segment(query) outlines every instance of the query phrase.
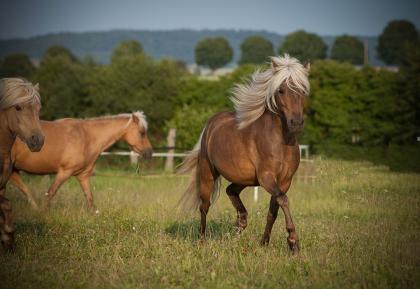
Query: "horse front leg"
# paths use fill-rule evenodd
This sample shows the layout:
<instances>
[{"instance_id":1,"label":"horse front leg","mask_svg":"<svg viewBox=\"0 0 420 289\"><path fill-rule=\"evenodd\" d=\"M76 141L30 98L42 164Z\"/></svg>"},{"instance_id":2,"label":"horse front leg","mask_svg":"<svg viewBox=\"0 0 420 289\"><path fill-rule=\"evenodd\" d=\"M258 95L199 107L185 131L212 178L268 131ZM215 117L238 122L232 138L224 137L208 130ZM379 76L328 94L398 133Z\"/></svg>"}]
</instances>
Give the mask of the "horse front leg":
<instances>
[{"instance_id":1,"label":"horse front leg","mask_svg":"<svg viewBox=\"0 0 420 289\"><path fill-rule=\"evenodd\" d=\"M260 243L262 244L260 245L268 245L270 240L271 233L274 222L275 223L278 213L279 205L275 197L272 196L270 200L269 212L268 213L267 217L267 221L264 233Z\"/></svg>"},{"instance_id":2,"label":"horse front leg","mask_svg":"<svg viewBox=\"0 0 420 289\"><path fill-rule=\"evenodd\" d=\"M289 204L287 194L283 193L278 196L277 197L276 199L278 203L282 209L285 216L285 219L286 229L288 233L288 237L287 240L289 247L292 252L296 252L300 250L299 239L297 234L296 231L289 208Z\"/></svg>"},{"instance_id":3,"label":"horse front leg","mask_svg":"<svg viewBox=\"0 0 420 289\"><path fill-rule=\"evenodd\" d=\"M291 215L289 208L289 203L287 198L286 193L290 186L291 182L284 182L280 187L277 183L275 176L272 173L268 172L260 174L259 179L260 185L264 187L272 196L270 203L270 208L269 213L267 217L267 223L265 232L261 243L268 244L271 231L273 225L277 216L278 207L280 206L284 214L285 218L286 229L288 233L287 241L290 249L293 252L298 252L300 248L299 244L299 240Z\"/></svg>"},{"instance_id":4,"label":"horse front leg","mask_svg":"<svg viewBox=\"0 0 420 289\"><path fill-rule=\"evenodd\" d=\"M47 199L46 204L46 208L49 208L51 203L52 198L54 197L56 193L59 188L64 182L70 178L71 174L71 172L67 171L58 171L58 172L53 183L46 194Z\"/></svg>"},{"instance_id":5,"label":"horse front leg","mask_svg":"<svg viewBox=\"0 0 420 289\"><path fill-rule=\"evenodd\" d=\"M12 221L12 208L11 203L8 199L4 197L5 188L0 189L0 228L1 242L3 246L6 251L14 251L15 247L14 238L14 229Z\"/></svg>"}]
</instances>

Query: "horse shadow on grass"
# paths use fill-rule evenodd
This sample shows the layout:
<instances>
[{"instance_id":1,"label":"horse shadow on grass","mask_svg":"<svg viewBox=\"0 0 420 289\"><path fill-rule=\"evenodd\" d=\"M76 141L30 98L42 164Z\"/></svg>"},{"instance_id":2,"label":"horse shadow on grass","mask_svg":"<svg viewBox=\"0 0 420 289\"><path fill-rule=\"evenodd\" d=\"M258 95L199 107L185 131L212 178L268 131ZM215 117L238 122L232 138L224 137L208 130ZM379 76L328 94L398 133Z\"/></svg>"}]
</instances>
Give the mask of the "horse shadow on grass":
<instances>
[{"instance_id":1,"label":"horse shadow on grass","mask_svg":"<svg viewBox=\"0 0 420 289\"><path fill-rule=\"evenodd\" d=\"M46 224L46 223L35 221L26 221L22 222L17 222L15 225L15 232L17 232L20 234L26 234L33 235L38 237L42 237L46 236L48 232L48 228Z\"/></svg>"},{"instance_id":2,"label":"horse shadow on grass","mask_svg":"<svg viewBox=\"0 0 420 289\"><path fill-rule=\"evenodd\" d=\"M165 233L175 238L180 238L191 242L195 242L199 240L199 236L200 222L197 220L190 220L188 221L176 221L169 224L165 229ZM211 220L207 222L206 231L206 239L218 239L227 238L232 235L236 234L236 228L232 221L224 220Z\"/></svg>"}]
</instances>

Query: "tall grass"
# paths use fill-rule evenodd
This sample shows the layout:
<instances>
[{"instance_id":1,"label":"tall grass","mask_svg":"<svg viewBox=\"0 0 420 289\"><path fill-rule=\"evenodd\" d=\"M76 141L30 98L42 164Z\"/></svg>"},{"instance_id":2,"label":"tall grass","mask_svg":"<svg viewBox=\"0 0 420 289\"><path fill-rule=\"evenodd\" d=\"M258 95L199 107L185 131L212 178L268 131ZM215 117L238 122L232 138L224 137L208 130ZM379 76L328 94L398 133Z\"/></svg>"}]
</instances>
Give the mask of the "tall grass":
<instances>
[{"instance_id":1,"label":"tall grass","mask_svg":"<svg viewBox=\"0 0 420 289\"><path fill-rule=\"evenodd\" d=\"M208 220L208 239L203 245L198 242L199 216L182 214L174 208L188 181L187 176L162 176L140 177L133 174L122 177L98 176L93 178L94 197L100 212L98 216L89 216L83 194L73 179L61 188L49 211L34 212L14 187L9 187L7 195L13 201L18 251L14 254L0 254L0 288L7 288L399 288L416 288L420 282L420 174L396 173L368 163L322 160L317 160L309 171L317 178L306 182L298 176L288 193L292 212L301 242L301 253L295 257L288 252L283 218L281 211L274 227L270 245L264 248L259 245L268 209L269 195L261 189L259 201L254 202L251 188L245 190L241 196L249 212L248 227L241 235L237 235L233 225L236 214L225 193L210 210ZM47 177L26 176L25 180L36 194L37 200L42 200L51 180Z\"/></svg>"}]
</instances>

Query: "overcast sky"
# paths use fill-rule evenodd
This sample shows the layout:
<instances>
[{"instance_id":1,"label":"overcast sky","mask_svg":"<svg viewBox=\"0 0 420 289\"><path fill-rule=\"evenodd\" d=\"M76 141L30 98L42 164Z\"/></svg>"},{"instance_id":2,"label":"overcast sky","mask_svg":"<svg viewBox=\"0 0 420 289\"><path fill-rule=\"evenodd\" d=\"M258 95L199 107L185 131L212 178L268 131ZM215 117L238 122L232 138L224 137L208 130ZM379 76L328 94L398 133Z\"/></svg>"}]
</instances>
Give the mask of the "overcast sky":
<instances>
[{"instance_id":1,"label":"overcast sky","mask_svg":"<svg viewBox=\"0 0 420 289\"><path fill-rule=\"evenodd\" d=\"M291 0L287 1L279 0L209 0L205 1L197 0L71 0L0 0L0 38L28 37L53 32L73 31L72 32L118 29L130 29L167 30L183 28L196 29L240 29L265 30L285 34L301 29L324 35L337 35L346 33L357 35L377 35L382 31L387 22L394 19L406 19L412 21L418 28L420 24L420 0L314 0Z\"/></svg>"}]
</instances>

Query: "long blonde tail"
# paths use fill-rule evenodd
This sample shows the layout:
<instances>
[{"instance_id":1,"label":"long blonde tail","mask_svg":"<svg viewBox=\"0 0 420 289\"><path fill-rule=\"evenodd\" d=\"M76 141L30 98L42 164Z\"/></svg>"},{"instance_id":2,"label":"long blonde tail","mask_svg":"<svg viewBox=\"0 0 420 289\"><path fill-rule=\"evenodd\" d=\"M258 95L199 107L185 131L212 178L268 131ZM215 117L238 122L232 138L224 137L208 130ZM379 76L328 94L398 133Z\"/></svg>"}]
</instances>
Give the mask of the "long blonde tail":
<instances>
[{"instance_id":1,"label":"long blonde tail","mask_svg":"<svg viewBox=\"0 0 420 289\"><path fill-rule=\"evenodd\" d=\"M185 211L194 211L198 210L201 204L200 192L199 191L198 174L197 169L201 143L204 130L203 130L198 141L193 150L188 153L183 162L180 166L177 172L181 174L191 172L191 179L188 187L181 198L178 203L178 207ZM212 204L216 200L219 194L220 178L217 178L215 181L214 188L211 200Z\"/></svg>"}]
</instances>

